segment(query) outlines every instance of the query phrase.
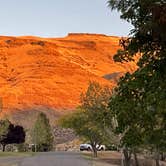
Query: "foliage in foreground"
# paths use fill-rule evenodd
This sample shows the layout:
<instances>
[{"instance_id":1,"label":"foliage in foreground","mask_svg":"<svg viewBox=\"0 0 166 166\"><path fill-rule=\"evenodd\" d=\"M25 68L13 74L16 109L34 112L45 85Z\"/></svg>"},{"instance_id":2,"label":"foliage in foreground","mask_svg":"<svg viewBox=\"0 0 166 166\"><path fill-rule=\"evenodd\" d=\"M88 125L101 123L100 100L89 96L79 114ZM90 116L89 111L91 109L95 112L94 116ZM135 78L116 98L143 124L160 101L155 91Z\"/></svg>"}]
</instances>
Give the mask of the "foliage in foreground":
<instances>
[{"instance_id":1,"label":"foliage in foreground","mask_svg":"<svg viewBox=\"0 0 166 166\"><path fill-rule=\"evenodd\" d=\"M159 153L166 151L166 88L165 84L166 80L166 70L165 66L166 62L166 12L166 0L147 0L141 1L129 0L131 1L123 0L109 0L108 3L112 10L116 9L121 12L121 18L126 20L132 24L135 28L130 32L132 36L126 39L122 39L120 42L121 48L114 57L115 60L120 62L133 60L135 55L139 53L141 57L138 63L139 69L132 74L127 73L119 82L117 87L110 101L110 108L112 115L117 121L116 132L121 135L121 144L128 153L139 147L148 148L150 147L155 153L156 165L159 165ZM129 160L124 164L130 165ZM130 160L129 156L125 157Z\"/></svg>"}]
</instances>

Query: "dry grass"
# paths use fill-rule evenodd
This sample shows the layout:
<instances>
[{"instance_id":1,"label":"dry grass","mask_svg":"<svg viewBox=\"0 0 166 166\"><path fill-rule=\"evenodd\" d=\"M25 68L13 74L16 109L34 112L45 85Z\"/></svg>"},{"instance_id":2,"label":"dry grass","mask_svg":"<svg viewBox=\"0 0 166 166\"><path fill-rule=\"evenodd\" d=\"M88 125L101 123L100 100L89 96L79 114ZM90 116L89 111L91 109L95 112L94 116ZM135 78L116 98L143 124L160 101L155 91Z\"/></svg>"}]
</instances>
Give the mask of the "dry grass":
<instances>
[{"instance_id":1,"label":"dry grass","mask_svg":"<svg viewBox=\"0 0 166 166\"><path fill-rule=\"evenodd\" d=\"M122 157L121 153L114 151L105 151L103 152L98 152L98 158L93 158L93 156L91 152L83 152L84 156L86 156L86 158L91 159L93 164L91 165L96 166L120 166L122 161ZM140 166L155 166L155 161L151 159L144 158L140 157L142 158L139 157L139 162ZM166 162L164 162L160 161L160 165L162 166L166 166ZM134 164L134 160L130 161L132 162L132 166L136 165Z\"/></svg>"},{"instance_id":2,"label":"dry grass","mask_svg":"<svg viewBox=\"0 0 166 166\"><path fill-rule=\"evenodd\" d=\"M119 152L109 151L100 151L102 152L98 152L98 158L93 158L93 156L91 152L83 152L84 156L86 156L86 158L91 159L93 164L91 165L96 166L119 166L121 162L121 154Z\"/></svg>"}]
</instances>

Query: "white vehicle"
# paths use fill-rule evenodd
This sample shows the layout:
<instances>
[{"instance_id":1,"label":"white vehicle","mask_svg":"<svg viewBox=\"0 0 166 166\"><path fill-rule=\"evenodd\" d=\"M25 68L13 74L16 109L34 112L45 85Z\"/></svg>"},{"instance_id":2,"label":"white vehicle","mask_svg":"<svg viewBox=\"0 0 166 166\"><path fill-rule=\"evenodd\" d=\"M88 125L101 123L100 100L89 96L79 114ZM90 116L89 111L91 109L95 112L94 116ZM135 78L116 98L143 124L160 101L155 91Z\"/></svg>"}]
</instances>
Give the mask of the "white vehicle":
<instances>
[{"instance_id":1,"label":"white vehicle","mask_svg":"<svg viewBox=\"0 0 166 166\"><path fill-rule=\"evenodd\" d=\"M100 151L105 151L106 150L106 146L104 145L96 145L97 150Z\"/></svg>"},{"instance_id":2,"label":"white vehicle","mask_svg":"<svg viewBox=\"0 0 166 166\"><path fill-rule=\"evenodd\" d=\"M92 146L89 144L81 144L80 147L80 151L85 151L83 150L90 151L92 150Z\"/></svg>"},{"instance_id":3,"label":"white vehicle","mask_svg":"<svg viewBox=\"0 0 166 166\"><path fill-rule=\"evenodd\" d=\"M85 151L83 150L90 151L92 150L92 146L89 144L81 144L80 147L80 151ZM96 147L98 151L102 151L106 149L105 145L96 145Z\"/></svg>"}]
</instances>

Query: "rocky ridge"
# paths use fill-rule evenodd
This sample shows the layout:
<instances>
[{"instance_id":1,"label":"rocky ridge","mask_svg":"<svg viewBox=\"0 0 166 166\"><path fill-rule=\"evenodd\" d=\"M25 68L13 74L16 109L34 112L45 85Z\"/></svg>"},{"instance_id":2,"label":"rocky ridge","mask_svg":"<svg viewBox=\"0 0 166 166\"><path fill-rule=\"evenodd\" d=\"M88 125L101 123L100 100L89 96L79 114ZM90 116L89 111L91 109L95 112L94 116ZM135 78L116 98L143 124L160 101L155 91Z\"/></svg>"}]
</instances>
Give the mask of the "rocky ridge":
<instances>
[{"instance_id":1,"label":"rocky ridge","mask_svg":"<svg viewBox=\"0 0 166 166\"><path fill-rule=\"evenodd\" d=\"M119 48L119 37L102 35L103 34L75 34L71 33L67 37L61 38L43 38L30 36L16 37L0 36L0 96L2 100L2 109L3 113L13 113L17 111L31 110L54 110L57 112L65 112L69 110L73 110L79 103L80 94L86 90L88 85L89 81L96 81L101 84L105 84L113 88L120 76L127 72L133 72L137 67L135 62L125 63L115 63L113 60L113 56Z\"/></svg>"}]
</instances>

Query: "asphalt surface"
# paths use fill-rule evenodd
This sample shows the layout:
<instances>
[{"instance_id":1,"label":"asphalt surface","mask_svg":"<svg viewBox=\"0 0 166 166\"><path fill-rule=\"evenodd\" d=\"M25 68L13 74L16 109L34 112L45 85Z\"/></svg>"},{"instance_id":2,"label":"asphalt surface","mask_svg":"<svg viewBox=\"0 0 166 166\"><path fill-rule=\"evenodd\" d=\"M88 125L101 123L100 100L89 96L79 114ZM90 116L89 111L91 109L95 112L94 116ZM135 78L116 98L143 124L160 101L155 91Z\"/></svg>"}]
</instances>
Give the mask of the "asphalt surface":
<instances>
[{"instance_id":1,"label":"asphalt surface","mask_svg":"<svg viewBox=\"0 0 166 166\"><path fill-rule=\"evenodd\" d=\"M86 160L81 154L72 152L49 152L47 153L40 153L34 156L30 157L10 157L0 158L0 166L92 166L92 162L90 160Z\"/></svg>"}]
</instances>

